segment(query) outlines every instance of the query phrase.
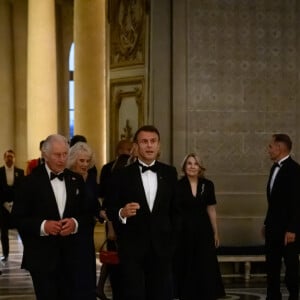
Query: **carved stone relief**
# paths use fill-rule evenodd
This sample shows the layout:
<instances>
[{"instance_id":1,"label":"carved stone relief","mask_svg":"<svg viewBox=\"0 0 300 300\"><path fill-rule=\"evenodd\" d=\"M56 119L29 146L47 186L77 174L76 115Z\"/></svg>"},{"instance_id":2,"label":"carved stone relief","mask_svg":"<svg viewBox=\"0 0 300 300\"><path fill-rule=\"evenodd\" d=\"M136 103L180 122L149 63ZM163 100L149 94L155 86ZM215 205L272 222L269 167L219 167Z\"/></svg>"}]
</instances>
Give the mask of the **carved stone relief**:
<instances>
[{"instance_id":1,"label":"carved stone relief","mask_svg":"<svg viewBox=\"0 0 300 300\"><path fill-rule=\"evenodd\" d=\"M199 152L215 173L239 172L265 172L268 168L270 162L266 154L265 148L272 133L279 131L289 133L293 139L298 133L297 123L299 94L299 23L300 17L299 6L296 1L275 0L257 1L246 1L234 0L220 1L188 0L188 7L188 79L188 118L189 148Z\"/></svg>"},{"instance_id":2,"label":"carved stone relief","mask_svg":"<svg viewBox=\"0 0 300 300\"><path fill-rule=\"evenodd\" d=\"M110 27L110 67L113 68L122 67L132 65L144 64L145 56L145 32L146 20L145 16L146 0L110 0L110 7L109 17Z\"/></svg>"}]
</instances>

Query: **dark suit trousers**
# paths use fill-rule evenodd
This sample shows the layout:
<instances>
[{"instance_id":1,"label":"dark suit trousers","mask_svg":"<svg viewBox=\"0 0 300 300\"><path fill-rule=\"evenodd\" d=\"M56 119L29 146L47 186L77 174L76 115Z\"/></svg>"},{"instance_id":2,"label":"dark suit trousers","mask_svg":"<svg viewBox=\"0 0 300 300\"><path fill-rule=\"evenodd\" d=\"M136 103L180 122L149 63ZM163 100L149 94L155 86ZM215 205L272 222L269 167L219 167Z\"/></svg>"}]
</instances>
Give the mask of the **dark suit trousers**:
<instances>
[{"instance_id":1,"label":"dark suit trousers","mask_svg":"<svg viewBox=\"0 0 300 300\"><path fill-rule=\"evenodd\" d=\"M160 258L150 249L142 258L132 257L121 258L122 263L120 265L120 272L122 288L122 300L172 300L171 262L170 257Z\"/></svg>"},{"instance_id":2,"label":"dark suit trousers","mask_svg":"<svg viewBox=\"0 0 300 300\"><path fill-rule=\"evenodd\" d=\"M3 209L3 210L0 217L1 219L0 224L1 238L2 252L3 256L8 257L9 253L9 238L10 218L9 212L6 211L6 209Z\"/></svg>"},{"instance_id":3,"label":"dark suit trousers","mask_svg":"<svg viewBox=\"0 0 300 300\"><path fill-rule=\"evenodd\" d=\"M32 279L35 292L37 300L92 300L96 300L95 288L93 289L90 288L90 282L85 282L85 274L79 269L75 269L66 271L60 266L57 270L49 272L50 271L40 271L30 272Z\"/></svg>"},{"instance_id":4,"label":"dark suit trousers","mask_svg":"<svg viewBox=\"0 0 300 300\"><path fill-rule=\"evenodd\" d=\"M273 239L266 237L266 257L267 279L267 300L279 300L283 298L280 291L280 277L282 261L283 257L286 269L285 274L285 283L287 288L289 292L289 300L299 300L299 265L298 248L296 243L289 244L285 247L282 240Z\"/></svg>"}]
</instances>

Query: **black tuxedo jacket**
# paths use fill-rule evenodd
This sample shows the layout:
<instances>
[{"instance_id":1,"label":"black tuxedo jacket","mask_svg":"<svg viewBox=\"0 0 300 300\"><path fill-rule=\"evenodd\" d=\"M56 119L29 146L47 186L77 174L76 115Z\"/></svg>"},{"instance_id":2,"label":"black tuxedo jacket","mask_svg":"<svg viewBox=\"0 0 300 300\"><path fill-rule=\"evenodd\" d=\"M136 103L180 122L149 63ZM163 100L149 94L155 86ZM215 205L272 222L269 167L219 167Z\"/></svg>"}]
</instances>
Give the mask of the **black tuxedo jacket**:
<instances>
[{"instance_id":1,"label":"black tuxedo jacket","mask_svg":"<svg viewBox=\"0 0 300 300\"><path fill-rule=\"evenodd\" d=\"M82 255L80 245L86 234L94 224L93 216L91 215L88 203L85 199L84 193L85 189L83 178L79 175L69 170L65 169L66 202L63 218L75 218L78 222L78 232L74 234L64 237L58 236L41 236L41 225L44 220L60 220L60 217L55 197L45 165L36 167L35 171L25 178L18 190L17 196L13 207L12 214L15 223L22 239L24 249L22 266L30 271L43 271L52 270L63 261L67 265L76 264Z\"/></svg>"},{"instance_id":2,"label":"black tuxedo jacket","mask_svg":"<svg viewBox=\"0 0 300 300\"><path fill-rule=\"evenodd\" d=\"M265 222L266 228L271 236L282 235L287 231L296 233L297 235L300 234L300 165L289 156L283 163L275 179L272 190L270 192L270 185L271 173L267 187L267 193L268 207Z\"/></svg>"},{"instance_id":3,"label":"black tuxedo jacket","mask_svg":"<svg viewBox=\"0 0 300 300\"><path fill-rule=\"evenodd\" d=\"M178 219L179 211L178 206L175 202L175 190L177 179L177 173L175 168L162 163L158 162L157 181L158 183L156 196L152 212L149 209L144 190L139 166L137 162L119 170L111 183L107 204L108 208L108 216L113 222L118 224L116 227L117 231L119 251L121 258L124 257L138 258L144 255L149 249L153 249L157 255L170 258L173 249L175 238L178 230L176 224ZM122 224L119 218L119 210L130 202L139 202L140 208L135 216L127 218L126 224Z\"/></svg>"},{"instance_id":4,"label":"black tuxedo jacket","mask_svg":"<svg viewBox=\"0 0 300 300\"><path fill-rule=\"evenodd\" d=\"M5 168L3 165L0 169L0 227L4 226L9 228L13 228L14 226L12 221L11 220L11 215L4 206L3 207L4 202L12 202L15 200L16 190L24 177L24 170L16 167L14 167L14 183L11 187L7 183Z\"/></svg>"},{"instance_id":5,"label":"black tuxedo jacket","mask_svg":"<svg viewBox=\"0 0 300 300\"><path fill-rule=\"evenodd\" d=\"M106 195L108 191L107 188L108 190L109 181L112 175L112 168L115 162L115 160L113 160L104 165L103 166L100 173L99 180L99 197L103 198L107 196Z\"/></svg>"},{"instance_id":6,"label":"black tuxedo jacket","mask_svg":"<svg viewBox=\"0 0 300 300\"><path fill-rule=\"evenodd\" d=\"M5 168L4 166L0 167L0 196L1 208L3 204L5 201L10 202L14 201L15 195L15 188L19 185L21 181L24 177L24 170L16 167L14 167L14 184L10 187L7 183Z\"/></svg>"}]
</instances>

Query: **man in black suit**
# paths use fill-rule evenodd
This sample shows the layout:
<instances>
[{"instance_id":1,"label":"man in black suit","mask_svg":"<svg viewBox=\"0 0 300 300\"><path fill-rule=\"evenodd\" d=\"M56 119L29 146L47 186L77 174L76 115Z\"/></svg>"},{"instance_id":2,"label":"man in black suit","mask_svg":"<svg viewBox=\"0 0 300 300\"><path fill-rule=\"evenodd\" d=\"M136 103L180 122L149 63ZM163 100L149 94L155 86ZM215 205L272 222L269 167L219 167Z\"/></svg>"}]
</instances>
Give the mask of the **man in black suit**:
<instances>
[{"instance_id":1,"label":"man in black suit","mask_svg":"<svg viewBox=\"0 0 300 300\"><path fill-rule=\"evenodd\" d=\"M116 148L116 158L113 160L109 162L102 167L99 179L99 197L104 198L107 192L107 186L112 174L112 169L114 165L116 162L116 160L120 155L125 154L131 155L132 148L133 146L131 141L129 140L120 140L117 145Z\"/></svg>"},{"instance_id":2,"label":"man in black suit","mask_svg":"<svg viewBox=\"0 0 300 300\"><path fill-rule=\"evenodd\" d=\"M285 134L274 134L268 148L269 155L274 164L271 171L267 187L267 192L268 208L264 224L264 229L266 256L267 280L267 300L278 300L282 299L280 288L280 282L281 262L283 257L286 269L285 276L285 281L289 294L289 300L299 300L299 260L298 256L299 250L300 218L300 165L292 159L290 155L292 147L292 142L289 136Z\"/></svg>"},{"instance_id":3,"label":"man in black suit","mask_svg":"<svg viewBox=\"0 0 300 300\"><path fill-rule=\"evenodd\" d=\"M45 141L42 148L45 164L38 167L23 181L17 195L12 212L13 217L23 242L24 250L23 254L22 267L30 271L37 299L41 300L84 299L95 300L95 284L88 283L86 278L92 278L94 274L86 274L88 268L84 268L85 272L82 272L82 262L87 261L86 257L92 249L87 249L90 245L83 245L84 236L94 224L94 220L86 204L84 192L84 182L81 176L65 168L69 147L67 139L60 135L50 135ZM95 272L95 268L90 267L90 272Z\"/></svg>"},{"instance_id":4,"label":"man in black suit","mask_svg":"<svg viewBox=\"0 0 300 300\"><path fill-rule=\"evenodd\" d=\"M177 219L178 209L174 202L174 192L177 179L177 173L175 168L156 161L160 148L160 134L154 126L146 125L138 129L134 137L134 142L137 148L138 161L120 170L116 176L108 203L109 207L108 212L109 219L118 223L117 230L117 240L120 259L120 268L122 288L122 300L172 300L172 268L171 264L174 247L174 239L176 235L176 227L174 223Z\"/></svg>"},{"instance_id":5,"label":"man in black suit","mask_svg":"<svg viewBox=\"0 0 300 300\"><path fill-rule=\"evenodd\" d=\"M112 176L113 170L118 162L118 158L122 155L126 155L130 156L132 149L132 143L129 139L125 139L119 141L116 147L116 158L113 160L107 163L102 167L99 179L99 197L102 198L102 206L100 212L100 222L106 221L105 225L106 233L107 238L111 239L115 239L115 231L113 227L112 222L107 219L105 203L108 191L109 182ZM109 277L112 289L112 292L114 300L118 299L117 293L119 292L118 275L118 267L116 266L105 264L103 263L101 266L101 270L97 286L97 296L102 300L108 299L104 293L105 283L108 277ZM110 248L111 244L109 240L108 244L108 248Z\"/></svg>"},{"instance_id":6,"label":"man in black suit","mask_svg":"<svg viewBox=\"0 0 300 300\"><path fill-rule=\"evenodd\" d=\"M13 150L7 150L4 154L4 165L0 169L0 225L1 237L2 251L3 255L1 258L2 261L7 261L9 254L9 229L13 228L11 217L11 212L15 196L16 189L24 176L24 170L19 168L15 167L15 154Z\"/></svg>"}]
</instances>

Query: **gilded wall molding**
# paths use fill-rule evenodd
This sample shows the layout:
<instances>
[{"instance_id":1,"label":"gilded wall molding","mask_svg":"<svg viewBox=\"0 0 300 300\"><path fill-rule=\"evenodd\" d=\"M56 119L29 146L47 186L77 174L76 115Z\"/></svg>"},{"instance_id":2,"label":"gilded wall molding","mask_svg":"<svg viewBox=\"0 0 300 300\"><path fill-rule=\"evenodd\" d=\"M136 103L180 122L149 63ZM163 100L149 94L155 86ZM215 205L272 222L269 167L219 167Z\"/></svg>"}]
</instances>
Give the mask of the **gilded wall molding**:
<instances>
[{"instance_id":1,"label":"gilded wall molding","mask_svg":"<svg viewBox=\"0 0 300 300\"><path fill-rule=\"evenodd\" d=\"M145 88L144 77L135 77L131 78L112 80L110 84L110 153L110 157L114 158L114 149L119 140L124 139L132 139L134 133L144 122L144 102Z\"/></svg>"}]
</instances>

